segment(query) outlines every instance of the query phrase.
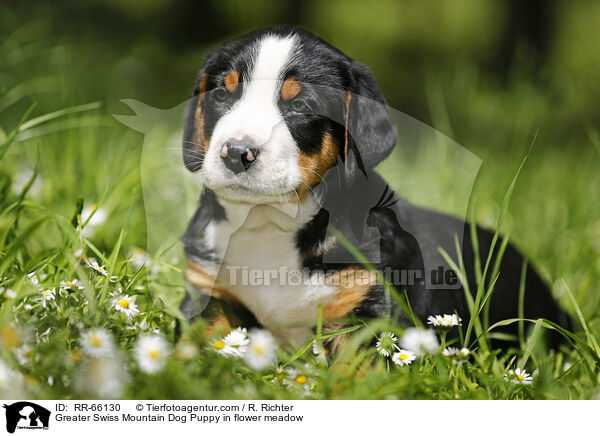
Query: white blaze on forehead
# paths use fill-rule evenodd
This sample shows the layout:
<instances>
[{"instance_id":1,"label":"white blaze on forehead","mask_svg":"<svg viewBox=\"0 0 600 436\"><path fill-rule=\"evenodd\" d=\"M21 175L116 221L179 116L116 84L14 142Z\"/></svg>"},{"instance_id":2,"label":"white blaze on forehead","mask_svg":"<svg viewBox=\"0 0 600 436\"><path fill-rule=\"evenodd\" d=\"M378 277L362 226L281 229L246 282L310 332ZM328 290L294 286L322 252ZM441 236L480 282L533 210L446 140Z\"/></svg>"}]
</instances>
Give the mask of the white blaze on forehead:
<instances>
[{"instance_id":1,"label":"white blaze on forehead","mask_svg":"<svg viewBox=\"0 0 600 436\"><path fill-rule=\"evenodd\" d=\"M245 136L250 136L259 144L265 143L269 138L275 125L282 121L277 105L281 80L285 71L285 67L292 55L295 43L295 37L281 37L269 35L257 42L255 59L249 80L240 99L231 111L232 118L230 126L233 130L230 137L240 139Z\"/></svg>"},{"instance_id":2,"label":"white blaze on forehead","mask_svg":"<svg viewBox=\"0 0 600 436\"><path fill-rule=\"evenodd\" d=\"M259 80L276 80L282 78L283 68L290 59L296 40L295 36L281 37L269 35L259 41L256 59L251 78L252 81Z\"/></svg>"}]
</instances>

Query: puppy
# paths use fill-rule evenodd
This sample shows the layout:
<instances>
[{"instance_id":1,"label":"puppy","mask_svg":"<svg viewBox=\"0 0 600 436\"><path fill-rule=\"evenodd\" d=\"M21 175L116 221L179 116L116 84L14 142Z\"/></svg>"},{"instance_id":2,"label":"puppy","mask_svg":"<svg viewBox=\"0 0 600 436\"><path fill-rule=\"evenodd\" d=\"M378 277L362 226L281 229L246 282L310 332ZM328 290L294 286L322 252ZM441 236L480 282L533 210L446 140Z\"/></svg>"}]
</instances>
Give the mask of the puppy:
<instances>
[{"instance_id":1,"label":"puppy","mask_svg":"<svg viewBox=\"0 0 600 436\"><path fill-rule=\"evenodd\" d=\"M183 154L185 166L200 177L204 186L199 205L183 238L188 264L187 278L198 292L188 293L180 307L189 320L200 314L229 326L266 327L282 342L300 346L313 335L320 306L327 329L337 329L351 318L392 317L403 323L412 322L406 310L400 310L399 301L406 299L415 315L424 323L428 315L458 313L465 323L469 318L465 294L456 275L440 254L441 248L458 262L455 240L462 241L462 256L471 293L477 291L470 227L454 218L414 206L395 195L372 168L392 152L398 134L373 75L363 66L308 31L299 28L275 27L260 30L228 43L210 53L199 74L185 116ZM524 259L510 244L504 253L489 310L489 324L518 315L518 291ZM526 267L524 311L525 318L543 317L560 323L565 317L535 270L530 266ZM482 265L491 246L492 234L478 227L476 233ZM375 269L381 271L402 297L391 298ZM515 324L503 330L514 335Z\"/></svg>"}]
</instances>

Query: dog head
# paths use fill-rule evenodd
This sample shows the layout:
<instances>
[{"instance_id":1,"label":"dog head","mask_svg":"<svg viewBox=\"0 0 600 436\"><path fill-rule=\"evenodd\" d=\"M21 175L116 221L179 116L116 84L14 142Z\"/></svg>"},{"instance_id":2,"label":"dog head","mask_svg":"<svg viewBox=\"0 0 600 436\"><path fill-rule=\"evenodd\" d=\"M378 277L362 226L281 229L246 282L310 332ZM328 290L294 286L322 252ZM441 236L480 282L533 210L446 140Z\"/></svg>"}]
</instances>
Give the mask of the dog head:
<instances>
[{"instance_id":1,"label":"dog head","mask_svg":"<svg viewBox=\"0 0 600 436\"><path fill-rule=\"evenodd\" d=\"M258 204L302 200L312 188L320 182L328 170L337 165L345 184L352 183L358 171L366 172L389 154L396 142L396 130L375 80L366 67L351 59L310 32L298 28L277 27L260 30L230 42L211 52L198 76L185 117L183 145L184 163L189 170L200 173L204 184L219 196L231 200Z\"/></svg>"}]
</instances>

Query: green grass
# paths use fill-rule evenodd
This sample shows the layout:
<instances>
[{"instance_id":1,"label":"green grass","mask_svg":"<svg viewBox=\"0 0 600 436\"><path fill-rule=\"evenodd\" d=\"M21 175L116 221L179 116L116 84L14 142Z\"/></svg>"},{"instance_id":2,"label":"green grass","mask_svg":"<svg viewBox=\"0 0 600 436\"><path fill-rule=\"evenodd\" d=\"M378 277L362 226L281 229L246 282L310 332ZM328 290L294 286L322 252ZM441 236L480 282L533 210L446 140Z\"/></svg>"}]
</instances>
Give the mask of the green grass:
<instances>
[{"instance_id":1,"label":"green grass","mask_svg":"<svg viewBox=\"0 0 600 436\"><path fill-rule=\"evenodd\" d=\"M600 146L599 133L583 121L571 135L556 124L547 93L518 75L504 88L474 76L471 70L459 67L451 76L431 76L425 85L434 127L456 139L483 160L482 168L466 154L439 153L449 141L417 123L410 125L425 132L421 143L398 149L378 169L397 191L416 203L460 216L468 216L497 233L496 252L501 251L508 236L540 271L565 309L573 316L576 331L570 332L544 320L511 319L504 322L520 324L519 346L504 353L488 345L496 330L485 321L492 281L503 272L490 262L478 266L479 281L470 310L480 315L462 327L461 341L445 345L470 347L470 357L457 364L439 354L426 356L405 367L395 367L369 345L382 330L402 336L404 328L380 320L357 324L344 351L325 363L311 352L310 343L298 350L278 350L280 365L308 373L311 390L280 382L274 370L251 371L242 360L218 356L209 345L214 338L202 323L187 326L179 344L174 333L179 301L185 292L183 248L177 243L199 193L196 186L172 180L156 150L179 147L174 125L159 126L146 137L118 123L110 114L129 112L117 100L131 95L94 85L117 62L111 58L91 69L95 75L85 78L68 66L84 52L82 46L40 41L36 30L18 28L1 43L0 59L6 70L0 83L0 262L0 359L12 373L7 382L0 371L0 397L81 398L100 395L88 382L104 376L96 362L80 353L80 335L91 327L107 328L117 345L119 365L104 365L122 385L122 398L237 398L410 399L570 399L597 398L600 393L600 291L600 204L596 203ZM132 349L143 331L158 329L172 347L164 371L150 376L139 369ZM131 323L111 303L111 293L119 288L135 298L141 312ZM59 287L60 281L77 278L85 289L60 294L44 308L38 300L43 290ZM536 375L531 386L506 383L503 375L518 366ZM560 351L547 351L542 338L546 329L558 329L568 340ZM96 226L93 216L86 224L80 213L95 204L108 218ZM581 107L573 98L560 109L566 123L574 121ZM133 251L146 250L152 262L142 267L131 261ZM107 267L108 278L84 265L91 257ZM39 73L30 73L31 58L37 59ZM174 197L184 209L160 201ZM473 192L465 191L474 175ZM81 56L81 63L92 62L89 57ZM39 285L27 277L36 274ZM174 149L170 157L180 162ZM460 261L453 266L461 273Z\"/></svg>"}]
</instances>

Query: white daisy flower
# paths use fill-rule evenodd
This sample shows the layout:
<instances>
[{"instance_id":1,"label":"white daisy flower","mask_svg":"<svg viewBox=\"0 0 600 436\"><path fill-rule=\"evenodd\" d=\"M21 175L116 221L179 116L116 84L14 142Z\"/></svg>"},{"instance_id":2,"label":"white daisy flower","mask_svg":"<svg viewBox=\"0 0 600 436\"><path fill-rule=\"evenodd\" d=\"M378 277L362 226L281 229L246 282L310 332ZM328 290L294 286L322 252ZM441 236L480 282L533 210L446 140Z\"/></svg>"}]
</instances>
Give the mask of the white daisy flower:
<instances>
[{"instance_id":1,"label":"white daisy flower","mask_svg":"<svg viewBox=\"0 0 600 436\"><path fill-rule=\"evenodd\" d=\"M40 301L42 306L42 307L46 308L47 302L53 300L55 300L55 296L56 292L54 288L52 289L47 289L41 292L41 297L35 300L36 301Z\"/></svg>"},{"instance_id":2,"label":"white daisy flower","mask_svg":"<svg viewBox=\"0 0 600 436\"><path fill-rule=\"evenodd\" d=\"M22 346L13 350L14 356L18 363L22 366L26 366L28 365L31 358L31 347L27 344L23 344Z\"/></svg>"},{"instance_id":3,"label":"white daisy flower","mask_svg":"<svg viewBox=\"0 0 600 436\"><path fill-rule=\"evenodd\" d=\"M84 289L84 286L80 284L79 280L78 279L74 279L72 280L65 280L60 282L60 289L63 290L71 290L80 289L78 290Z\"/></svg>"},{"instance_id":4,"label":"white daisy flower","mask_svg":"<svg viewBox=\"0 0 600 436\"><path fill-rule=\"evenodd\" d=\"M327 364L327 357L329 354L329 350L322 342L320 343L316 340L314 340L312 344L312 351L313 355L315 355L317 360L322 362L323 363Z\"/></svg>"},{"instance_id":5,"label":"white daisy flower","mask_svg":"<svg viewBox=\"0 0 600 436\"><path fill-rule=\"evenodd\" d=\"M167 358L169 354L169 346L166 340L161 336L153 334L145 334L138 339L135 345L134 351L137 362L142 371L149 374L153 374L162 370L166 363Z\"/></svg>"},{"instance_id":6,"label":"white daisy flower","mask_svg":"<svg viewBox=\"0 0 600 436\"><path fill-rule=\"evenodd\" d=\"M3 398L11 398L10 394L11 395L23 395L19 391L20 386L23 380L22 374L18 372L13 370L8 366L0 359L0 393L4 393Z\"/></svg>"},{"instance_id":7,"label":"white daisy flower","mask_svg":"<svg viewBox=\"0 0 600 436\"><path fill-rule=\"evenodd\" d=\"M37 276L34 272L32 272L28 274L28 278L26 281L35 286L38 286L39 284L39 280Z\"/></svg>"},{"instance_id":8,"label":"white daisy flower","mask_svg":"<svg viewBox=\"0 0 600 436\"><path fill-rule=\"evenodd\" d=\"M233 351L232 347L228 346L227 345L222 338L219 338L214 340L211 344L211 348L216 352L224 356L228 356L232 355L234 350Z\"/></svg>"},{"instance_id":9,"label":"white daisy flower","mask_svg":"<svg viewBox=\"0 0 600 436\"><path fill-rule=\"evenodd\" d=\"M139 269L147 265L151 262L151 258L149 254L142 249L137 247L133 247L129 252L129 262L133 264L137 269Z\"/></svg>"},{"instance_id":10,"label":"white daisy flower","mask_svg":"<svg viewBox=\"0 0 600 436\"><path fill-rule=\"evenodd\" d=\"M113 353L114 345L109 332L104 329L92 329L82 333L80 341L82 350L88 355L94 357L105 357L109 356Z\"/></svg>"},{"instance_id":11,"label":"white daisy flower","mask_svg":"<svg viewBox=\"0 0 600 436\"><path fill-rule=\"evenodd\" d=\"M276 360L276 346L275 339L269 331L256 329L250 332L250 338L247 350L244 356L244 360L249 367L257 371L262 370L274 364Z\"/></svg>"},{"instance_id":12,"label":"white daisy flower","mask_svg":"<svg viewBox=\"0 0 600 436\"><path fill-rule=\"evenodd\" d=\"M397 352L392 355L392 361L397 365L402 366L411 364L417 357L415 353L409 350L401 349Z\"/></svg>"},{"instance_id":13,"label":"white daisy flower","mask_svg":"<svg viewBox=\"0 0 600 436\"><path fill-rule=\"evenodd\" d=\"M463 348L459 349L455 347L446 347L442 352L443 355L451 359L455 364L467 358L470 352L467 348Z\"/></svg>"},{"instance_id":14,"label":"white daisy flower","mask_svg":"<svg viewBox=\"0 0 600 436\"><path fill-rule=\"evenodd\" d=\"M12 183L12 190L15 195L19 195L30 181L34 174L34 171L28 168L26 168L15 174ZM41 192L43 184L42 183L40 174L38 173L33 183L29 189L28 193L32 196L37 196Z\"/></svg>"},{"instance_id":15,"label":"white daisy flower","mask_svg":"<svg viewBox=\"0 0 600 436\"><path fill-rule=\"evenodd\" d=\"M83 230L83 234L87 237L89 237L93 235L97 227L103 224L106 220L108 216L107 211L103 208L99 208L95 205L92 205L87 208L83 210L81 216L81 221L83 225L89 220Z\"/></svg>"},{"instance_id":16,"label":"white daisy flower","mask_svg":"<svg viewBox=\"0 0 600 436\"><path fill-rule=\"evenodd\" d=\"M275 383L277 382L281 382L285 384L285 380L287 375L287 372L283 366L277 365L275 368L275 372L274 377L271 381Z\"/></svg>"},{"instance_id":17,"label":"white daisy flower","mask_svg":"<svg viewBox=\"0 0 600 436\"><path fill-rule=\"evenodd\" d=\"M122 396L123 388L128 376L126 367L118 356L113 355L109 357L93 358L83 363L76 374L74 386L75 390L86 397L105 399L117 399Z\"/></svg>"},{"instance_id":18,"label":"white daisy flower","mask_svg":"<svg viewBox=\"0 0 600 436\"><path fill-rule=\"evenodd\" d=\"M99 265L99 264L96 259L92 258L91 258L87 261L86 262L86 266L105 276L108 276L108 273L107 269L103 266Z\"/></svg>"},{"instance_id":19,"label":"white daisy flower","mask_svg":"<svg viewBox=\"0 0 600 436\"><path fill-rule=\"evenodd\" d=\"M238 327L230 332L229 334L224 337L223 341L227 347L231 349L231 354L237 357L242 357L246 353L249 340L247 336L247 332L246 328Z\"/></svg>"},{"instance_id":20,"label":"white daisy flower","mask_svg":"<svg viewBox=\"0 0 600 436\"><path fill-rule=\"evenodd\" d=\"M446 314L442 315L429 316L427 319L428 321L427 323L436 327L446 329L452 328L453 326L457 326L461 325L462 319L455 314Z\"/></svg>"},{"instance_id":21,"label":"white daisy flower","mask_svg":"<svg viewBox=\"0 0 600 436\"><path fill-rule=\"evenodd\" d=\"M9 299L13 299L17 297L17 293L13 290L9 288L5 290L5 296Z\"/></svg>"},{"instance_id":22,"label":"white daisy flower","mask_svg":"<svg viewBox=\"0 0 600 436\"><path fill-rule=\"evenodd\" d=\"M304 365L304 369L292 368L287 369L287 377L283 380L283 384L289 388L298 392L301 396L305 396L309 395L312 383L313 384L311 368L309 364Z\"/></svg>"},{"instance_id":23,"label":"white daisy flower","mask_svg":"<svg viewBox=\"0 0 600 436\"><path fill-rule=\"evenodd\" d=\"M438 340L435 334L432 330L427 330L416 328L408 328L400 340L400 344L402 348L412 351L419 357L425 354L434 354L438 352L439 346Z\"/></svg>"},{"instance_id":24,"label":"white daisy flower","mask_svg":"<svg viewBox=\"0 0 600 436\"><path fill-rule=\"evenodd\" d=\"M193 344L189 342L180 342L177 346L177 356L183 359L190 360L196 358L198 354L198 348Z\"/></svg>"},{"instance_id":25,"label":"white daisy flower","mask_svg":"<svg viewBox=\"0 0 600 436\"><path fill-rule=\"evenodd\" d=\"M388 358L394 350L397 339L395 335L391 332L383 332L379 337L376 345L376 349L379 354Z\"/></svg>"},{"instance_id":26,"label":"white daisy flower","mask_svg":"<svg viewBox=\"0 0 600 436\"><path fill-rule=\"evenodd\" d=\"M526 372L526 371L519 368L514 369L516 370L509 370L507 374L503 377L505 381L510 381L511 383L528 385L532 383L533 377Z\"/></svg>"},{"instance_id":27,"label":"white daisy flower","mask_svg":"<svg viewBox=\"0 0 600 436\"><path fill-rule=\"evenodd\" d=\"M124 313L128 319L131 319L140 312L135 303L133 297L122 293L117 292L110 294L114 297L112 303L117 311Z\"/></svg>"}]
</instances>

